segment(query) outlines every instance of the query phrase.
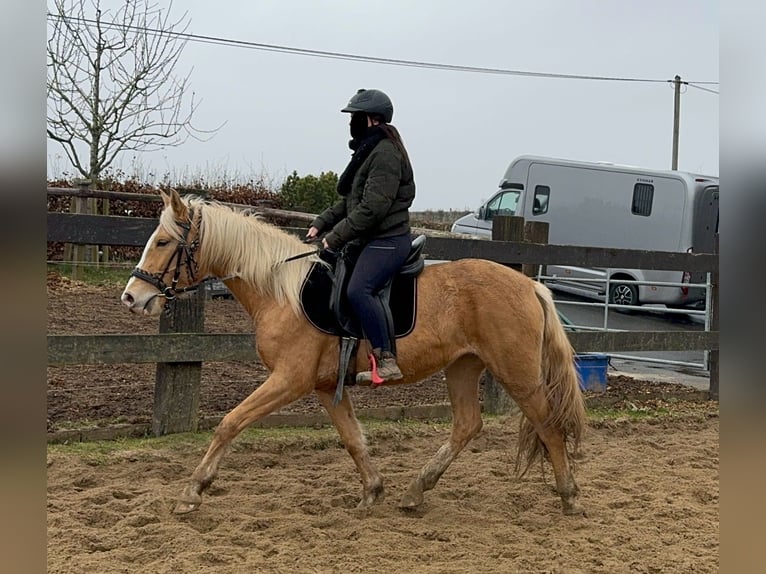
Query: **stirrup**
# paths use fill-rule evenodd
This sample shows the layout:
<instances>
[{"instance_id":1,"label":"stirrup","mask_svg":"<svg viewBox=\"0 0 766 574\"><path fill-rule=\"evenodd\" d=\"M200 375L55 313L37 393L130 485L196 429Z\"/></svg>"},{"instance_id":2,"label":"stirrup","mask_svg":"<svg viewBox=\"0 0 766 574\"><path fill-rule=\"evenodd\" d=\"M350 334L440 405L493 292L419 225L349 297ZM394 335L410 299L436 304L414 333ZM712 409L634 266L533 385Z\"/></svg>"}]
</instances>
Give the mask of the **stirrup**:
<instances>
[{"instance_id":1,"label":"stirrup","mask_svg":"<svg viewBox=\"0 0 766 574\"><path fill-rule=\"evenodd\" d=\"M333 400L333 405L337 406L343 398L344 388L344 383L347 376L350 359L356 350L359 342L357 338L351 337L342 337L340 343L338 377L336 385L336 391ZM352 384L357 384L355 380Z\"/></svg>"}]
</instances>

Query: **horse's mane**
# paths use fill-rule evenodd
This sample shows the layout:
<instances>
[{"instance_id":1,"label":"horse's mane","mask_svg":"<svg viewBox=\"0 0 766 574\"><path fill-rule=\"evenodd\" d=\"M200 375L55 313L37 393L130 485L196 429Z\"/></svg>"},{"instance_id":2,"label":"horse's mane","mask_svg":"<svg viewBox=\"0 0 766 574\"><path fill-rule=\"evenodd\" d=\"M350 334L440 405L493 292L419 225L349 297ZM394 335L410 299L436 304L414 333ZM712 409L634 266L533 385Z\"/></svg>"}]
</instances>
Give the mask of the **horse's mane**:
<instances>
[{"instance_id":1,"label":"horse's mane","mask_svg":"<svg viewBox=\"0 0 766 574\"><path fill-rule=\"evenodd\" d=\"M310 250L299 239L256 217L237 211L220 203L187 196L182 201L195 212L194 223L199 222L201 239L198 254L198 263L202 269L210 269L213 265L223 275L234 275L254 287L262 294L274 298L279 305L290 305L298 314L300 310L300 288L314 258L304 258L281 264L286 258ZM160 217L160 224L170 234L180 240L182 231L174 219L172 209L164 209Z\"/></svg>"}]
</instances>

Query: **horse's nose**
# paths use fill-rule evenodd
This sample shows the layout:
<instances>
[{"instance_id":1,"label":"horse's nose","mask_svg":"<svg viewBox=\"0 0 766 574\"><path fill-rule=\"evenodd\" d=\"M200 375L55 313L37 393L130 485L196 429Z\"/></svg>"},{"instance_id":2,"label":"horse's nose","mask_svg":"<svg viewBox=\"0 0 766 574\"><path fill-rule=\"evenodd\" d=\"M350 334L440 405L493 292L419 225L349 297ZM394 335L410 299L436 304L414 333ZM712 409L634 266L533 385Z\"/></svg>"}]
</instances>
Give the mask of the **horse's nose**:
<instances>
[{"instance_id":1,"label":"horse's nose","mask_svg":"<svg viewBox=\"0 0 766 574\"><path fill-rule=\"evenodd\" d=\"M131 293L127 291L126 291L122 294L121 298L122 302L129 307L131 307L135 302L135 300Z\"/></svg>"}]
</instances>

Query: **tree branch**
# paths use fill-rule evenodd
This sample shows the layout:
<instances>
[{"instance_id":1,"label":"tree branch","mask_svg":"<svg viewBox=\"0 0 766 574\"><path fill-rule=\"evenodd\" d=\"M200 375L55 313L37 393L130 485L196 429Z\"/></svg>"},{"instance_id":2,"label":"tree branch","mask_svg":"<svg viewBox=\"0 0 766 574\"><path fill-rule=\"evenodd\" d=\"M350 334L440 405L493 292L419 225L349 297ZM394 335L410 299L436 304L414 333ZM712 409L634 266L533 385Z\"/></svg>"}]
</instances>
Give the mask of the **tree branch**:
<instances>
[{"instance_id":1,"label":"tree branch","mask_svg":"<svg viewBox=\"0 0 766 574\"><path fill-rule=\"evenodd\" d=\"M186 32L189 25L187 12L177 19L171 17L172 2L166 11L147 0L128 0L115 10L101 10L100 0L54 0L54 9L48 14L48 138L62 145L70 162L80 171L86 163L78 155L78 144L89 151L89 173L83 175L95 179L125 151L146 151L180 145L190 137L199 139L198 134L214 135L221 126L207 132L199 130L191 124L199 105L190 89L191 71L179 77L174 74L187 41L177 35Z\"/></svg>"}]
</instances>

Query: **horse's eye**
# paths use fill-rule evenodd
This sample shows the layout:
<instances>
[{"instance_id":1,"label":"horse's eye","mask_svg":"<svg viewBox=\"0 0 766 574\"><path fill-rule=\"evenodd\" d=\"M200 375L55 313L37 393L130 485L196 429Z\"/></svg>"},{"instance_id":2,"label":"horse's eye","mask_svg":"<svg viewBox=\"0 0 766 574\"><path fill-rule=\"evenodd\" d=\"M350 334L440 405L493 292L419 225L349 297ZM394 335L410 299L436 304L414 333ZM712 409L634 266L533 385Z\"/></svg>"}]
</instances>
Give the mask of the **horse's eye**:
<instances>
[{"instance_id":1,"label":"horse's eye","mask_svg":"<svg viewBox=\"0 0 766 574\"><path fill-rule=\"evenodd\" d=\"M160 239L159 241L158 239L156 245L159 247L163 247L169 244L169 241L164 239Z\"/></svg>"}]
</instances>

